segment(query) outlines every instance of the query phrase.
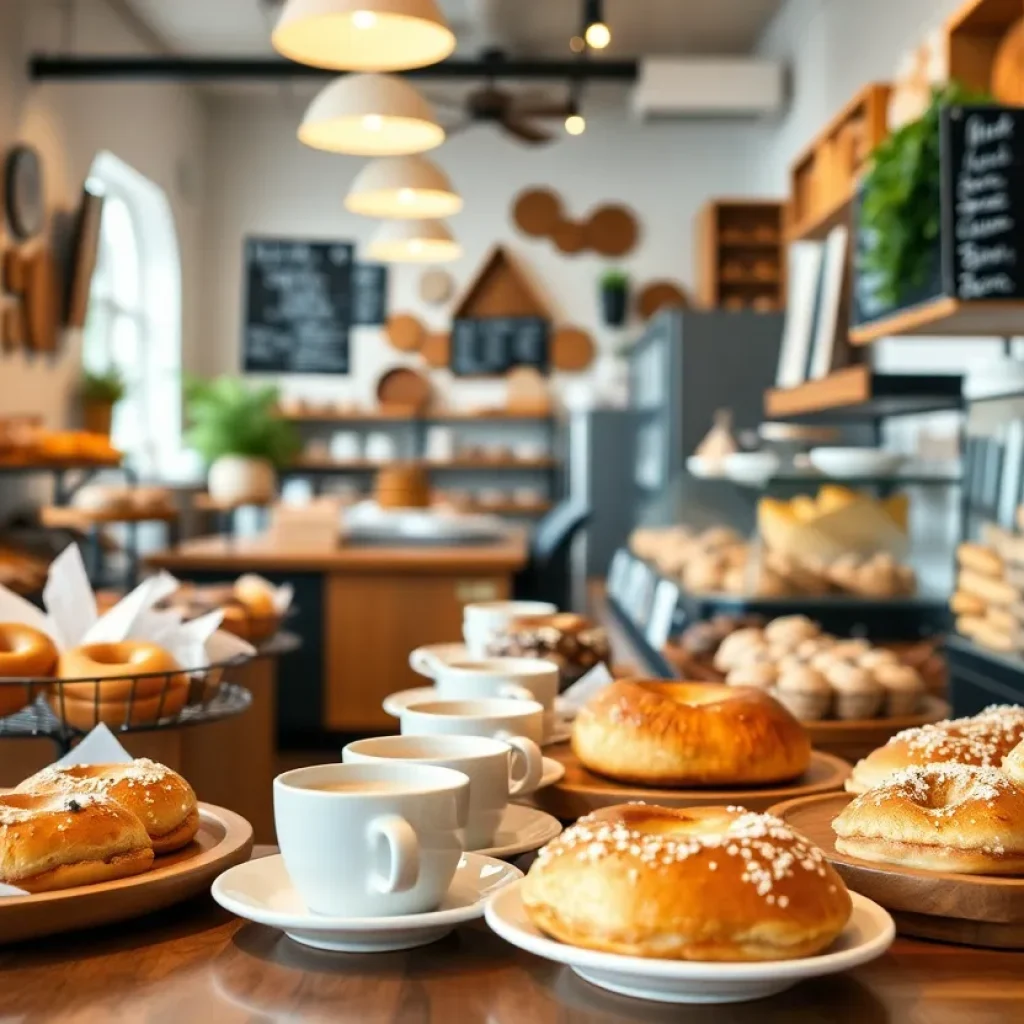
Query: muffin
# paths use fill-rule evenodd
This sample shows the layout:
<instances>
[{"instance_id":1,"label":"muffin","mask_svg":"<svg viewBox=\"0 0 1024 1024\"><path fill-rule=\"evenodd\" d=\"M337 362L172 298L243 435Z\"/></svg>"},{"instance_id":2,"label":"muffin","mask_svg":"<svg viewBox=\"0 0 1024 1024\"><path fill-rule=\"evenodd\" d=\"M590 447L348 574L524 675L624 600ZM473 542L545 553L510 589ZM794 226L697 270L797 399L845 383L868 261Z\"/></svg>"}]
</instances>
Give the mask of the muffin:
<instances>
[{"instance_id":1,"label":"muffin","mask_svg":"<svg viewBox=\"0 0 1024 1024\"><path fill-rule=\"evenodd\" d=\"M816 721L828 716L833 699L832 688L822 674L807 667L800 667L780 674L772 695L796 717L804 721Z\"/></svg>"},{"instance_id":2,"label":"muffin","mask_svg":"<svg viewBox=\"0 0 1024 1024\"><path fill-rule=\"evenodd\" d=\"M724 639L719 647L714 660L714 667L720 671L727 672L743 663L752 651L766 651L766 646L761 628L749 627L736 631Z\"/></svg>"},{"instance_id":3,"label":"muffin","mask_svg":"<svg viewBox=\"0 0 1024 1024\"><path fill-rule=\"evenodd\" d=\"M872 649L870 644L862 639L852 639L839 642L830 649L830 653L838 660L852 663L859 662L860 658Z\"/></svg>"},{"instance_id":4,"label":"muffin","mask_svg":"<svg viewBox=\"0 0 1024 1024\"><path fill-rule=\"evenodd\" d=\"M697 593L720 592L723 588L726 571L723 560L718 555L708 554L693 559L683 570L683 583L687 590Z\"/></svg>"},{"instance_id":5,"label":"muffin","mask_svg":"<svg viewBox=\"0 0 1024 1024\"><path fill-rule=\"evenodd\" d=\"M829 651L837 642L835 638L826 634L815 637L809 638L800 642L795 649L795 654L803 660L807 662L818 655Z\"/></svg>"},{"instance_id":6,"label":"muffin","mask_svg":"<svg viewBox=\"0 0 1024 1024\"><path fill-rule=\"evenodd\" d=\"M883 666L898 667L901 663L897 655L892 651L882 648L873 648L856 659L856 665L872 673Z\"/></svg>"},{"instance_id":7,"label":"muffin","mask_svg":"<svg viewBox=\"0 0 1024 1024\"><path fill-rule=\"evenodd\" d=\"M775 685L778 677L776 666L766 661L742 666L732 669L726 677L726 684L737 686L748 686L770 692Z\"/></svg>"},{"instance_id":8,"label":"muffin","mask_svg":"<svg viewBox=\"0 0 1024 1024\"><path fill-rule=\"evenodd\" d=\"M926 690L925 684L918 673L908 666L897 664L882 664L874 669L872 673L874 679L884 690L884 716L889 717L903 717L915 714L918 710Z\"/></svg>"},{"instance_id":9,"label":"muffin","mask_svg":"<svg viewBox=\"0 0 1024 1024\"><path fill-rule=\"evenodd\" d=\"M795 645L804 640L815 638L821 634L821 628L806 616L798 615L792 615L778 618L769 623L764 629L765 639L770 643L787 643Z\"/></svg>"},{"instance_id":10,"label":"muffin","mask_svg":"<svg viewBox=\"0 0 1024 1024\"><path fill-rule=\"evenodd\" d=\"M836 717L845 720L871 719L877 716L882 706L885 695L883 687L865 670L849 664L839 664L827 671L825 676L834 693L834 710Z\"/></svg>"}]
</instances>

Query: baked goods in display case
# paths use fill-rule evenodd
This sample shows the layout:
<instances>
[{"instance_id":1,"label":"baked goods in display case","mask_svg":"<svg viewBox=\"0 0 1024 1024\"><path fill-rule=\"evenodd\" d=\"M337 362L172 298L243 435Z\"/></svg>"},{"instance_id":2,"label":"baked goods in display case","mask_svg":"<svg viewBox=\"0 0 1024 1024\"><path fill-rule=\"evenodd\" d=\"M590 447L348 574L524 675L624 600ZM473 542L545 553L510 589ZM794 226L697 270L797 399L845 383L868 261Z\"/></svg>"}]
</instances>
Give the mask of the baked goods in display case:
<instances>
[{"instance_id":1,"label":"baked goods in display case","mask_svg":"<svg viewBox=\"0 0 1024 1024\"><path fill-rule=\"evenodd\" d=\"M985 648L1004 653L1017 653L1024 649L1024 539L996 527L987 527L982 543L962 543L957 550L957 578L955 591L950 601L950 607L955 617L957 632Z\"/></svg>"},{"instance_id":2,"label":"baked goods in display case","mask_svg":"<svg viewBox=\"0 0 1024 1024\"><path fill-rule=\"evenodd\" d=\"M2 545L0 549L0 585L18 594L36 594L41 590L45 582L49 564L48 560L35 554L13 547Z\"/></svg>"},{"instance_id":3,"label":"baked goods in display case","mask_svg":"<svg viewBox=\"0 0 1024 1024\"><path fill-rule=\"evenodd\" d=\"M123 454L111 445L109 437L105 434L66 430L55 431L44 428L39 417L20 416L0 418L0 466L28 466L67 463L93 463L99 466L114 466L120 463Z\"/></svg>"},{"instance_id":4,"label":"baked goods in display case","mask_svg":"<svg viewBox=\"0 0 1024 1024\"><path fill-rule=\"evenodd\" d=\"M560 612L555 614L522 616L512 620L488 640L486 653L493 657L527 657L553 661L560 668L562 688L570 684L599 664L610 665L611 649L606 630L586 617L572 613Z\"/></svg>"},{"instance_id":5,"label":"baked goods in display case","mask_svg":"<svg viewBox=\"0 0 1024 1024\"><path fill-rule=\"evenodd\" d=\"M607 685L579 711L573 726L572 750L586 768L616 781L658 787L762 785L796 778L805 772L810 762L811 744L799 723L782 705L758 689L657 681L622 680Z\"/></svg>"},{"instance_id":6,"label":"baked goods in display case","mask_svg":"<svg viewBox=\"0 0 1024 1024\"><path fill-rule=\"evenodd\" d=\"M640 805L623 805L601 809L581 819L542 849L522 885L522 902L531 921L542 931L566 944L632 956L670 960L740 961L783 960L811 956L828 948L845 928L853 905L845 884L816 846L771 815L751 813L735 807L674 809Z\"/></svg>"},{"instance_id":7,"label":"baked goods in display case","mask_svg":"<svg viewBox=\"0 0 1024 1024\"><path fill-rule=\"evenodd\" d=\"M291 604L291 587L278 587L256 574L246 574L233 583L215 584L183 584L161 603L161 607L178 609L187 621L218 610L224 613L220 629L251 642L259 643L273 636L278 630Z\"/></svg>"}]
</instances>

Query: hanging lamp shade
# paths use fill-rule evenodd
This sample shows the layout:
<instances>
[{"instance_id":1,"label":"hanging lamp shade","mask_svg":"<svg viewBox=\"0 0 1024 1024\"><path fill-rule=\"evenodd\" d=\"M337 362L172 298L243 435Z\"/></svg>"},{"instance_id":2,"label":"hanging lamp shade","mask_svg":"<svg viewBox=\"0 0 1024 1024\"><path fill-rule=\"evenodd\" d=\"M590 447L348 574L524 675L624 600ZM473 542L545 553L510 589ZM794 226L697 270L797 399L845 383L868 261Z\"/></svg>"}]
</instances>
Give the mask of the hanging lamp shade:
<instances>
[{"instance_id":1,"label":"hanging lamp shade","mask_svg":"<svg viewBox=\"0 0 1024 1024\"><path fill-rule=\"evenodd\" d=\"M446 174L432 162L421 156L382 157L367 164L354 180L345 199L345 207L351 212L369 217L407 219L427 219L442 218L456 213L462 208L463 200L454 190Z\"/></svg>"},{"instance_id":2,"label":"hanging lamp shade","mask_svg":"<svg viewBox=\"0 0 1024 1024\"><path fill-rule=\"evenodd\" d=\"M298 134L300 140L311 147L332 152L366 156L408 155L435 148L443 142L446 133L436 121L432 108L414 87L397 76L377 74L356 74L338 78L325 87L313 100L306 112Z\"/></svg>"},{"instance_id":3,"label":"hanging lamp shade","mask_svg":"<svg viewBox=\"0 0 1024 1024\"><path fill-rule=\"evenodd\" d=\"M457 259L461 254L461 248L443 222L435 220L386 220L380 226L367 247L370 258L386 262L411 262L438 263Z\"/></svg>"},{"instance_id":4,"label":"hanging lamp shade","mask_svg":"<svg viewBox=\"0 0 1024 1024\"><path fill-rule=\"evenodd\" d=\"M360 71L396 71L422 67L441 61L455 50L456 41L434 0L288 0L272 34L272 45L281 55L303 64L335 70Z\"/></svg>"}]
</instances>

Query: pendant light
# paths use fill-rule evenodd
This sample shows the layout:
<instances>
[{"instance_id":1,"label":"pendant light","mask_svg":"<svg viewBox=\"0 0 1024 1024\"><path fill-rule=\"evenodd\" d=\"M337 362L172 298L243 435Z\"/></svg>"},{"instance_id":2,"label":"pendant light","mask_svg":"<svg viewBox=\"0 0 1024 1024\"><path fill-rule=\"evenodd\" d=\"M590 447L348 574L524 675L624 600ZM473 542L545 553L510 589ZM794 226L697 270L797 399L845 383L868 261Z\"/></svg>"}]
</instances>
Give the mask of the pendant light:
<instances>
[{"instance_id":1,"label":"pendant light","mask_svg":"<svg viewBox=\"0 0 1024 1024\"><path fill-rule=\"evenodd\" d=\"M454 190L446 174L432 162L421 156L379 158L367 164L354 180L345 199L345 207L351 212L369 217L407 219L423 219L442 218L456 213L462 208L463 200Z\"/></svg>"},{"instance_id":2,"label":"pendant light","mask_svg":"<svg viewBox=\"0 0 1024 1024\"><path fill-rule=\"evenodd\" d=\"M410 262L439 263L457 259L461 254L461 248L443 222L436 220L385 220L380 226L370 242L367 251L370 258L386 262Z\"/></svg>"},{"instance_id":3,"label":"pendant light","mask_svg":"<svg viewBox=\"0 0 1024 1024\"><path fill-rule=\"evenodd\" d=\"M300 63L335 70L360 71L396 71L422 67L442 61L455 50L456 41L434 0L288 0L272 34L272 44L280 54Z\"/></svg>"},{"instance_id":4,"label":"pendant light","mask_svg":"<svg viewBox=\"0 0 1024 1024\"><path fill-rule=\"evenodd\" d=\"M436 147L444 141L445 133L436 120L432 108L416 89L399 77L380 74L352 74L335 79L317 95L307 109L298 133L299 140L316 149L363 156L386 156L419 153Z\"/></svg>"}]
</instances>

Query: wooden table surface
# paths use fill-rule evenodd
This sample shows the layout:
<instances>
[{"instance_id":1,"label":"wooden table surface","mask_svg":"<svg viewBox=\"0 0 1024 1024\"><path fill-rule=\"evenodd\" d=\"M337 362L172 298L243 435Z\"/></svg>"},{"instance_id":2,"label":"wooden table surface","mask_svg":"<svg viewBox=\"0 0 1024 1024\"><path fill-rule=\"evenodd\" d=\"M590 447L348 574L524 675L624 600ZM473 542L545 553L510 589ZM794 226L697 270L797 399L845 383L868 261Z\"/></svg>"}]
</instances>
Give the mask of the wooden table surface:
<instances>
[{"instance_id":1,"label":"wooden table surface","mask_svg":"<svg viewBox=\"0 0 1024 1024\"><path fill-rule=\"evenodd\" d=\"M414 573L515 572L526 564L528 551L526 533L511 529L505 538L495 543L436 546L343 545L321 549L283 547L266 537L242 538L204 537L186 541L173 549L156 553L147 558L148 565L176 572L199 571L222 571L235 574L247 571L281 571Z\"/></svg>"},{"instance_id":2,"label":"wooden table surface","mask_svg":"<svg viewBox=\"0 0 1024 1024\"><path fill-rule=\"evenodd\" d=\"M280 932L236 919L205 897L147 918L85 933L39 940L0 953L1 1008L5 1020L198 1022L301 1021L408 1024L602 1024L631 1021L744 1024L1006 1024L1024 1020L1024 955L900 940L884 958L849 973L808 982L768 1000L730 1006L675 1007L632 1000L596 990L566 968L519 951L490 932L482 922L466 926L432 946L396 953L357 956L322 953L295 944Z\"/></svg>"}]
</instances>

